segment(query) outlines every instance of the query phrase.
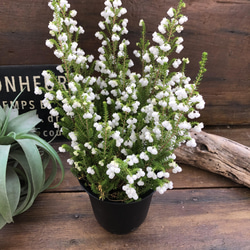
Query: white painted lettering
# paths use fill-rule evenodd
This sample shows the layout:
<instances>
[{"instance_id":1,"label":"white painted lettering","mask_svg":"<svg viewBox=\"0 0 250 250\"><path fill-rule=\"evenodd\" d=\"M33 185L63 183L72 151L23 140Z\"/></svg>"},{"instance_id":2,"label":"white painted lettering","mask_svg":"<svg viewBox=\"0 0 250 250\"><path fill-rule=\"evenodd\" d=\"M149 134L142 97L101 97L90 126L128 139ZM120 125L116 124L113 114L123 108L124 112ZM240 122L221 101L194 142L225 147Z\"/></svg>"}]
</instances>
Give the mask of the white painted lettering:
<instances>
[{"instance_id":1,"label":"white painted lettering","mask_svg":"<svg viewBox=\"0 0 250 250\"><path fill-rule=\"evenodd\" d=\"M3 108L8 107L8 101L2 101L2 104Z\"/></svg>"},{"instance_id":2,"label":"white painted lettering","mask_svg":"<svg viewBox=\"0 0 250 250\"><path fill-rule=\"evenodd\" d=\"M53 121L53 116L51 115L49 116L48 117L48 122L52 123Z\"/></svg>"},{"instance_id":3,"label":"white painted lettering","mask_svg":"<svg viewBox=\"0 0 250 250\"><path fill-rule=\"evenodd\" d=\"M5 80L6 92L10 92L10 87L12 91L12 92L16 92L16 89L15 80L14 76L11 76L11 82L7 76L4 77Z\"/></svg>"},{"instance_id":4,"label":"white painted lettering","mask_svg":"<svg viewBox=\"0 0 250 250\"><path fill-rule=\"evenodd\" d=\"M43 132L43 136L46 137L48 137L48 133L47 130L44 130Z\"/></svg>"},{"instance_id":5,"label":"white painted lettering","mask_svg":"<svg viewBox=\"0 0 250 250\"><path fill-rule=\"evenodd\" d=\"M27 101L22 100L21 103L21 108L24 109L27 105L28 104Z\"/></svg>"},{"instance_id":6,"label":"white painted lettering","mask_svg":"<svg viewBox=\"0 0 250 250\"><path fill-rule=\"evenodd\" d=\"M37 86L41 85L41 82L37 81L41 79L40 76L33 76L34 88L34 90Z\"/></svg>"},{"instance_id":7,"label":"white painted lettering","mask_svg":"<svg viewBox=\"0 0 250 250\"><path fill-rule=\"evenodd\" d=\"M29 103L31 111L32 110L36 108L34 102L34 100L30 100Z\"/></svg>"},{"instance_id":8,"label":"white painted lettering","mask_svg":"<svg viewBox=\"0 0 250 250\"><path fill-rule=\"evenodd\" d=\"M59 84L63 85L64 89L67 90L66 86L65 85L67 81L66 77L64 76L58 76L58 80Z\"/></svg>"},{"instance_id":9,"label":"white painted lettering","mask_svg":"<svg viewBox=\"0 0 250 250\"><path fill-rule=\"evenodd\" d=\"M40 102L40 108L42 109L46 109L46 108L43 104L41 99Z\"/></svg>"},{"instance_id":10,"label":"white painted lettering","mask_svg":"<svg viewBox=\"0 0 250 250\"><path fill-rule=\"evenodd\" d=\"M61 136L62 134L60 130L44 130L43 132L43 136L46 137L50 136L51 137L57 136Z\"/></svg>"},{"instance_id":11,"label":"white painted lettering","mask_svg":"<svg viewBox=\"0 0 250 250\"><path fill-rule=\"evenodd\" d=\"M27 76L25 77L26 81L27 82L23 82L22 77L23 76L19 76L20 90L21 91L23 91L25 85L27 87L27 91L30 92L30 90L29 77Z\"/></svg>"},{"instance_id":12,"label":"white painted lettering","mask_svg":"<svg viewBox=\"0 0 250 250\"><path fill-rule=\"evenodd\" d=\"M56 136L61 136L62 134L60 130L57 130L56 132Z\"/></svg>"},{"instance_id":13,"label":"white painted lettering","mask_svg":"<svg viewBox=\"0 0 250 250\"><path fill-rule=\"evenodd\" d=\"M19 101L16 101L13 106L14 109L19 109ZM12 105L13 101L10 101L10 105Z\"/></svg>"}]
</instances>

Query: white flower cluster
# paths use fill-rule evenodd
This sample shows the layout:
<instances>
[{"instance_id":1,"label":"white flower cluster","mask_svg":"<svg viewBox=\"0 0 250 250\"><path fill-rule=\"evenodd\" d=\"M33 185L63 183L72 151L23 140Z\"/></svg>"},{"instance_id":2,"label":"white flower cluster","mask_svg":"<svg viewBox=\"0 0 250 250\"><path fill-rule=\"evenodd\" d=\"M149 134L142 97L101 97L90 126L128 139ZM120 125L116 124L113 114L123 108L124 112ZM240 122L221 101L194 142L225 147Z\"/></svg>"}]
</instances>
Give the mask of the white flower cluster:
<instances>
[{"instance_id":1,"label":"white flower cluster","mask_svg":"<svg viewBox=\"0 0 250 250\"><path fill-rule=\"evenodd\" d=\"M87 173L91 174L92 175L96 174L95 173L95 171L92 167L88 167L87 169Z\"/></svg>"},{"instance_id":2,"label":"white flower cluster","mask_svg":"<svg viewBox=\"0 0 250 250\"><path fill-rule=\"evenodd\" d=\"M182 168L175 162L173 162L168 165L173 168L172 171L173 173L177 173L182 171Z\"/></svg>"},{"instance_id":3,"label":"white flower cluster","mask_svg":"<svg viewBox=\"0 0 250 250\"><path fill-rule=\"evenodd\" d=\"M119 163L118 163L114 161L110 162L107 166L108 170L107 169L106 173L109 177L109 179L112 179L116 176L114 175L120 173Z\"/></svg>"},{"instance_id":4,"label":"white flower cluster","mask_svg":"<svg viewBox=\"0 0 250 250\"><path fill-rule=\"evenodd\" d=\"M165 193L167 190L168 189L173 189L173 182L170 181L169 183L164 183L163 186L158 186L156 189L156 191L160 193L161 194Z\"/></svg>"},{"instance_id":5,"label":"white flower cluster","mask_svg":"<svg viewBox=\"0 0 250 250\"><path fill-rule=\"evenodd\" d=\"M126 193L128 197L128 198L136 200L138 200L138 198L139 198L137 193L135 189L136 188L134 188L128 184L124 185L122 188Z\"/></svg>"},{"instance_id":6,"label":"white flower cluster","mask_svg":"<svg viewBox=\"0 0 250 250\"><path fill-rule=\"evenodd\" d=\"M190 135L189 130L201 131L204 124L190 121L200 117L199 110L204 108L205 103L202 97L197 91L197 83L191 83L191 79L185 75L183 68L189 61L185 58L173 58L169 56L173 52L179 55L183 48L183 37L171 38L174 33L180 34L183 29L183 24L189 19L171 7L167 12L168 17L164 17L158 27L158 32L153 32L152 39L155 44L149 45L139 44L139 49L133 51L134 55L140 58L144 67L140 73L132 72L133 62L129 57L128 48L130 44L129 40L122 38L128 32L127 28L128 20L122 17L127 11L122 5L121 0L108 0L104 1L105 9L100 13L104 20L99 22L100 31L95 33L95 37L100 40L102 46L98 48L99 55L98 59L86 54L78 45L74 38L83 33L84 29L74 19L78 13L74 10L70 10L70 3L66 0L51 0L48 5L54 12L53 19L49 24L50 33L53 38L46 41L46 46L54 50L55 56L61 59L63 63L57 67L58 72L66 74L67 84L60 83L49 71L42 72L45 82L43 106L50 110L51 116L57 116L64 112L64 116L55 126L61 126L63 133L71 142L70 147L60 147L61 153L66 149L72 154L67 163L75 166L77 174L91 176L91 180L101 178L95 183L100 183L107 179L116 181L121 178L122 188L129 198L136 200L140 197L138 191L149 182L160 194L172 188L173 184L167 181L169 174L166 170L166 166L155 163L164 161L174 174L182 170L175 162L173 150L182 143L192 147L196 147L196 142ZM42 94L41 88L35 88L35 94ZM139 24L144 29L145 23L142 19ZM51 104L59 104L56 108ZM89 74L93 68L94 74ZM65 11L70 14L65 16Z\"/></svg>"}]
</instances>

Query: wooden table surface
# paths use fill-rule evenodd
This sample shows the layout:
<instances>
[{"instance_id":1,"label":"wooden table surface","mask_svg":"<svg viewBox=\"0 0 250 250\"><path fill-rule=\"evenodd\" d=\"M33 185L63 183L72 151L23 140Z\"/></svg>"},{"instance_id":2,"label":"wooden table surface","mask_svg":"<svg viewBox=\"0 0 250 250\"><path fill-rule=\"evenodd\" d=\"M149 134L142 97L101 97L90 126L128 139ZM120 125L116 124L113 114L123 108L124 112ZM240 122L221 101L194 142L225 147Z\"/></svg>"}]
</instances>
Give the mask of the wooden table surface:
<instances>
[{"instance_id":1,"label":"wooden table surface","mask_svg":"<svg viewBox=\"0 0 250 250\"><path fill-rule=\"evenodd\" d=\"M154 194L147 219L135 232L125 235L114 235L107 232L99 226L94 217L87 194L83 192L76 179L70 172L69 168L66 164L66 176L61 186L54 190L50 190L40 194L32 207L26 212L14 218L15 223L6 225L0 232L0 250L15 249L104 249L110 250L115 249L165 249L185 249L250 250L250 190L223 177L189 166L183 166L183 172L172 177L175 188L162 195ZM206 131L218 134L237 141L248 146L250 145L250 129L245 127L236 129L222 128L214 128ZM64 162L66 162L67 155L61 155Z\"/></svg>"}]
</instances>

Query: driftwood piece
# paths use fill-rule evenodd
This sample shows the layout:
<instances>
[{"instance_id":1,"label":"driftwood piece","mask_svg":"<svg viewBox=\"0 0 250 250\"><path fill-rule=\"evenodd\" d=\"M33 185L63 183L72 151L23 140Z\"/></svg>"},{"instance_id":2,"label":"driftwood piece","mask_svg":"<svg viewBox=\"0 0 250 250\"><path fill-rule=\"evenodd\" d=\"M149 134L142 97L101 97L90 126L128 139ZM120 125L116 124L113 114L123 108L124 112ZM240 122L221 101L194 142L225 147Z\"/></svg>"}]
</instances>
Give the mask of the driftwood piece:
<instances>
[{"instance_id":1,"label":"driftwood piece","mask_svg":"<svg viewBox=\"0 0 250 250\"><path fill-rule=\"evenodd\" d=\"M195 148L188 147L184 145L174 151L177 157L177 162L186 164L210 171L214 173L219 174L231 179L236 182L245 186L250 187L250 148L246 146L221 136L211 134L204 132L196 133L192 132L192 137L196 139L197 147Z\"/></svg>"}]
</instances>

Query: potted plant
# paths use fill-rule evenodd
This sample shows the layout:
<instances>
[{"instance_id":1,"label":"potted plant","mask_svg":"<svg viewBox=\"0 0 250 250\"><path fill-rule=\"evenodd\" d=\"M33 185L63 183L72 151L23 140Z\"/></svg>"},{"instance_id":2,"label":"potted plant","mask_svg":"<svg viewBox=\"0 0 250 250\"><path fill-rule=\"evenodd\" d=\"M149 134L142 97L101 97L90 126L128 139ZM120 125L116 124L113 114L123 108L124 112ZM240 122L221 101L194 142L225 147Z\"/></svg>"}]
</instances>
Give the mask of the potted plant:
<instances>
[{"instance_id":1,"label":"potted plant","mask_svg":"<svg viewBox=\"0 0 250 250\"><path fill-rule=\"evenodd\" d=\"M0 230L7 223L13 222L13 217L24 212L31 207L39 193L50 187L56 176L58 166L59 164L62 174L61 180L54 187L59 185L62 181L64 176L64 169L61 161L55 150L45 141L38 136L35 132L35 126L41 121L36 114L35 110L30 111L19 115L18 110L6 107L4 110L0 105ZM50 160L52 161L51 168L49 172L46 169Z\"/></svg>"},{"instance_id":2,"label":"potted plant","mask_svg":"<svg viewBox=\"0 0 250 250\"><path fill-rule=\"evenodd\" d=\"M35 93L40 94L45 93L43 103L45 107L49 109L52 116L61 116L55 126L60 127L64 136L70 140L70 144L65 144L60 147L61 152L69 151L71 158L67 160L72 167L72 171L85 189L89 192L91 200L97 198L97 208L93 208L95 213L101 212L101 215L95 214L100 224L113 233L127 233L140 225L144 218L140 219L133 225L127 225L130 218L138 218L134 211L128 210L128 218L118 222L125 215L121 205L126 204L131 207L143 201L145 196L152 197L152 192L157 191L162 194L168 189L173 189L173 183L168 179L171 171L175 173L182 171L175 161L174 149L184 143L194 148L196 144L189 132L191 129L199 131L203 128L203 124L192 120L200 116L199 110L204 108L205 103L197 89L205 71L205 63L207 59L207 53L203 53L198 74L193 83L185 73L185 67L190 61L186 58L179 59L179 54L183 48L183 39L180 34L188 18L180 12L185 5L181 0L176 9L170 8L158 27L158 32L154 32L152 37L153 45L146 38L146 26L142 19L139 24L142 29L141 40L137 43L138 49L132 52L141 62L141 72L133 72L132 68L134 64L130 58L129 47L130 42L123 37L128 33L127 26L128 20L122 17L127 11L122 5L121 0L108 0L104 2L105 7L101 14L103 20L98 23L100 30L95 35L101 42L98 59L94 59L94 55L87 55L83 49L78 46L78 36L85 31L73 18L77 15L77 10L70 10L70 3L66 0L51 0L48 5L53 11L53 20L49 24L51 39L46 40L46 44L63 63L56 68L67 77L67 84L62 85L51 71L44 71L45 88L36 88ZM101 204L112 204L118 209L117 214L107 205L106 210L110 212L109 217L105 219L100 208ZM140 206L137 211L146 216L147 212L143 212ZM108 221L112 225L105 225Z\"/></svg>"}]
</instances>

